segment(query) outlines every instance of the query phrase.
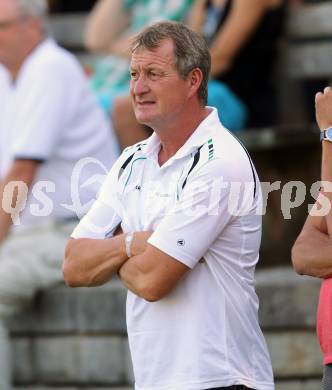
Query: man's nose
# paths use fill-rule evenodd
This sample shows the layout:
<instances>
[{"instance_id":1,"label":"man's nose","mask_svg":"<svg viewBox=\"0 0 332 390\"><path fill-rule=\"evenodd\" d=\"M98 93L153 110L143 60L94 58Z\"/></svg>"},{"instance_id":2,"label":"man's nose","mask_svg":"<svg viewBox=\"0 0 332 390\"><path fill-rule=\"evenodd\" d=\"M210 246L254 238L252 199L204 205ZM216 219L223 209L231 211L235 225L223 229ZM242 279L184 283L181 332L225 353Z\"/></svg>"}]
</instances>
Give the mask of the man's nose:
<instances>
[{"instance_id":1,"label":"man's nose","mask_svg":"<svg viewBox=\"0 0 332 390\"><path fill-rule=\"evenodd\" d=\"M136 79L138 80L132 80L131 83L131 89L134 94L137 95L143 94L149 91L149 87L146 78L143 76L141 76Z\"/></svg>"}]
</instances>

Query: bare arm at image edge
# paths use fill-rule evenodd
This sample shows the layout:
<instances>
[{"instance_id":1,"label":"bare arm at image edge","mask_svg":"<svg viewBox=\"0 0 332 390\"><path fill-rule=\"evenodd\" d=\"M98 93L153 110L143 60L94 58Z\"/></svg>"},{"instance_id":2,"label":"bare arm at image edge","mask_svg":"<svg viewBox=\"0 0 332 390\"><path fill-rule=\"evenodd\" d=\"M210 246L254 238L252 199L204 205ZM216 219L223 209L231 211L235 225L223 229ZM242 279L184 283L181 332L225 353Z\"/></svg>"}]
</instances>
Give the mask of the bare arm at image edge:
<instances>
[{"instance_id":1,"label":"bare arm at image edge","mask_svg":"<svg viewBox=\"0 0 332 390\"><path fill-rule=\"evenodd\" d=\"M264 16L270 2L267 0L234 0L230 13L224 25L218 33L211 46L211 62L212 60L211 76L217 75L225 71L231 66L232 62L239 50L243 47L255 30Z\"/></svg>"},{"instance_id":2,"label":"bare arm at image edge","mask_svg":"<svg viewBox=\"0 0 332 390\"><path fill-rule=\"evenodd\" d=\"M99 0L91 12L88 18L85 34L85 45L89 51L100 53L108 53L112 52L111 48L120 39L123 49L123 37L119 39L127 29L129 24L129 19L125 12L122 0Z\"/></svg>"},{"instance_id":3,"label":"bare arm at image edge","mask_svg":"<svg viewBox=\"0 0 332 390\"><path fill-rule=\"evenodd\" d=\"M326 209L326 204L332 205L332 197L331 188L332 184L328 185L323 183L332 183L332 143L327 141L322 141L322 171L321 175L322 185L321 191L316 203L307 219L303 228L292 249L292 260L294 268L298 273L323 278L328 278L332 276L332 241L331 237L332 227L332 211L330 207ZM316 117L318 125L321 131L332 126L332 91L329 87L324 90L324 93L317 93L316 98ZM323 210L324 205L327 212ZM320 209L323 212L319 213Z\"/></svg>"}]
</instances>

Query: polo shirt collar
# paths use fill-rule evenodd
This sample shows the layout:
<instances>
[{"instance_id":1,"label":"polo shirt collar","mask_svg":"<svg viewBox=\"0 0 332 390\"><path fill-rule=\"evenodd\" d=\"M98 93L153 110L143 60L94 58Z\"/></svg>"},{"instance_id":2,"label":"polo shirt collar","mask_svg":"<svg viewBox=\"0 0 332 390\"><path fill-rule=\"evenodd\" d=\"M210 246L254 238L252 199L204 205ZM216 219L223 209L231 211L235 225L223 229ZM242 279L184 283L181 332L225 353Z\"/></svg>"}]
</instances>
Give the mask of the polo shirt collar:
<instances>
[{"instance_id":1,"label":"polo shirt collar","mask_svg":"<svg viewBox=\"0 0 332 390\"><path fill-rule=\"evenodd\" d=\"M209 115L202 121L190 137L186 142L176 153L170 160L179 159L185 157L193 152L197 150L197 148L203 144L208 140L211 130L220 124L217 109L213 107L207 107L210 111ZM155 158L153 157L157 156L160 148L160 142L159 138L156 133L153 133L151 137L147 141L146 150L146 157Z\"/></svg>"}]
</instances>

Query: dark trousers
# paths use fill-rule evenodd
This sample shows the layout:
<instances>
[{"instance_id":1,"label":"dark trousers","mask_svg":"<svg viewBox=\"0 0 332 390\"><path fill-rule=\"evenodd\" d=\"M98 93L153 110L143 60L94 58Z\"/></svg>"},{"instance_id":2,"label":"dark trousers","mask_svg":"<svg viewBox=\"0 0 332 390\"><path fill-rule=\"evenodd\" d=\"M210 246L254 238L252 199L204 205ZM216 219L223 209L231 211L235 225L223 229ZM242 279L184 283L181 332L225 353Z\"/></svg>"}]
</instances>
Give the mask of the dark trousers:
<instances>
[{"instance_id":1,"label":"dark trousers","mask_svg":"<svg viewBox=\"0 0 332 390\"><path fill-rule=\"evenodd\" d=\"M206 390L254 390L256 389L252 389L247 387L243 385L232 385L234 386L224 387L209 389Z\"/></svg>"},{"instance_id":2,"label":"dark trousers","mask_svg":"<svg viewBox=\"0 0 332 390\"><path fill-rule=\"evenodd\" d=\"M332 364L328 364L324 366L323 384L322 390L331 390L332 388Z\"/></svg>"}]
</instances>

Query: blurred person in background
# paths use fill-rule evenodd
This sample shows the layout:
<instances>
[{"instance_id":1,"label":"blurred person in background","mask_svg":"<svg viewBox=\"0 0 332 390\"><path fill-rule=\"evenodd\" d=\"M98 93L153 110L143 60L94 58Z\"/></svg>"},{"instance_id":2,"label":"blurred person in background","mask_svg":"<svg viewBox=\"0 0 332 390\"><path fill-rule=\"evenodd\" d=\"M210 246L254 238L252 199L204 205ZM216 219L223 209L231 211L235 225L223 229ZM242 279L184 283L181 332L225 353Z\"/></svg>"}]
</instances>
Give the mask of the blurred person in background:
<instances>
[{"instance_id":1,"label":"blurred person in background","mask_svg":"<svg viewBox=\"0 0 332 390\"><path fill-rule=\"evenodd\" d=\"M99 0L92 11L88 20L85 38L86 47L89 51L106 56L98 62L91 79L92 88L96 92L99 101L104 110L110 115L121 146L125 147L145 138L151 134L151 130L138 124L133 113L129 97L129 84L130 80L129 67L131 53L130 44L134 35L147 25L160 20L182 21L186 17L193 0ZM117 103L117 98L125 95L124 102L121 97Z\"/></svg>"},{"instance_id":2,"label":"blurred person in background","mask_svg":"<svg viewBox=\"0 0 332 390\"><path fill-rule=\"evenodd\" d=\"M286 0L195 0L189 20L189 26L195 31L203 35L209 45L212 59L211 80L209 84L209 97L208 104L217 107L223 124L231 130L238 130L245 127L255 127L271 125L276 119L276 93L274 79L274 70L277 57L277 45L282 32L284 21ZM234 98L238 100L233 104Z\"/></svg>"},{"instance_id":3,"label":"blurred person in background","mask_svg":"<svg viewBox=\"0 0 332 390\"><path fill-rule=\"evenodd\" d=\"M102 174L109 169L118 155L118 146L107 119L98 105L81 68L74 56L57 45L55 41L47 36L45 28L46 2L42 0L0 0L0 62L8 71L10 77L1 97L0 134L0 235L0 390L11 389L11 371L7 330L3 322L7 317L19 311L30 302L37 291L48 288L62 281L61 264L68 235L77 217L82 215L90 202L94 199L99 188ZM76 163L81 159L87 157L94 158L80 167ZM84 193L79 192L81 185L85 186Z\"/></svg>"},{"instance_id":4,"label":"blurred person in background","mask_svg":"<svg viewBox=\"0 0 332 390\"><path fill-rule=\"evenodd\" d=\"M331 186L332 178L332 88L326 87L324 91L316 94L316 113L317 123L321 132L320 136L322 144L321 190L314 206L311 210L302 230L293 247L292 252L292 259L295 270L300 274L321 278L322 280L317 313L317 333L323 356L324 369L323 382L323 390L332 390L332 329L331 325L332 321L332 262L332 208L331 210L332 198Z\"/></svg>"}]
</instances>

